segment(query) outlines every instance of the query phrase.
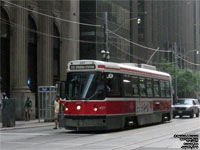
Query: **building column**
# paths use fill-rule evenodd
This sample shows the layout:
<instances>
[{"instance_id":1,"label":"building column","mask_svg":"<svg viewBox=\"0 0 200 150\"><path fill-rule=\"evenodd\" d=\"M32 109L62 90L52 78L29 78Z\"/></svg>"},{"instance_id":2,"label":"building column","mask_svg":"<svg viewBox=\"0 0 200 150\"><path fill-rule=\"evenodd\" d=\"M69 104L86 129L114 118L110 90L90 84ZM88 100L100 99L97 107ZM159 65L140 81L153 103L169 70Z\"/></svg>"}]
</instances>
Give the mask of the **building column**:
<instances>
[{"instance_id":1,"label":"building column","mask_svg":"<svg viewBox=\"0 0 200 150\"><path fill-rule=\"evenodd\" d=\"M2 52L1 47L1 39L0 42L0 97L2 97L1 94L1 79L2 81L1 72L1 57L2 56L1 52L2 54L1 50ZM0 17L2 17L1 14L2 5L1 7L0 5ZM1 22L0 25L0 29L2 29L1 26ZM0 117L1 117L1 116L0 115Z\"/></svg>"},{"instance_id":2,"label":"building column","mask_svg":"<svg viewBox=\"0 0 200 150\"><path fill-rule=\"evenodd\" d=\"M24 103L27 96L31 94L29 88L27 84L27 72L28 74L27 61L28 58L27 53L27 33L25 29L21 28L17 28L13 27L11 30L11 92L10 97L15 99L15 109L16 119L21 120L25 119L24 118ZM27 11L22 8L16 7L17 8L13 8L13 20L16 24L20 26L25 27L27 26ZM20 0L22 1L16 1L16 5L23 6L21 7L26 7L26 1Z\"/></svg>"},{"instance_id":3,"label":"building column","mask_svg":"<svg viewBox=\"0 0 200 150\"><path fill-rule=\"evenodd\" d=\"M66 80L66 66L69 61L74 60L80 59L79 52L79 40L80 30L79 32L80 25L75 23L72 23L61 21L61 37L67 38L65 39L61 39L62 45L61 43L60 60L60 70L61 78L60 76L61 81ZM62 11L66 13L62 13L62 17L61 18L72 21L79 22L79 0L71 0L69 1L63 1L62 10ZM70 40L65 40L68 39Z\"/></svg>"},{"instance_id":4,"label":"building column","mask_svg":"<svg viewBox=\"0 0 200 150\"><path fill-rule=\"evenodd\" d=\"M39 15L39 32L44 33L39 35L38 52L38 85L43 86L52 86L53 84L53 36L52 38L53 32L53 19L47 16L41 15ZM39 2L39 7L45 11L41 11L41 12L50 16L52 16L52 2L51 2L41 1L43 2Z\"/></svg>"},{"instance_id":5,"label":"building column","mask_svg":"<svg viewBox=\"0 0 200 150\"><path fill-rule=\"evenodd\" d=\"M27 36L26 32L27 31L22 28L13 28L13 35L12 45L13 58L12 56L13 64L13 86L12 90L15 91L28 91L29 89L27 83L27 47L26 40ZM26 27L27 25L27 11L22 8L17 8L16 10L16 14L12 14L15 15L15 22L20 26ZM17 1L17 5L19 5L23 7L25 7L25 1Z\"/></svg>"}]
</instances>

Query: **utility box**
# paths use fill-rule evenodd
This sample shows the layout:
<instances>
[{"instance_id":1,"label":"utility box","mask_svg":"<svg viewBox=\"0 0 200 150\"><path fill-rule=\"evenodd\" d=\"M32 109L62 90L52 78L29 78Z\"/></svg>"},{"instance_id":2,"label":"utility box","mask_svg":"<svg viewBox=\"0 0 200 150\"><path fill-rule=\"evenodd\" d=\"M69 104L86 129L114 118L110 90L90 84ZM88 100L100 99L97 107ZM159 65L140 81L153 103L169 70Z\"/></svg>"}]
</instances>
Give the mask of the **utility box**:
<instances>
[{"instance_id":1,"label":"utility box","mask_svg":"<svg viewBox=\"0 0 200 150\"><path fill-rule=\"evenodd\" d=\"M2 99L2 127L14 127L15 125L15 99Z\"/></svg>"}]
</instances>

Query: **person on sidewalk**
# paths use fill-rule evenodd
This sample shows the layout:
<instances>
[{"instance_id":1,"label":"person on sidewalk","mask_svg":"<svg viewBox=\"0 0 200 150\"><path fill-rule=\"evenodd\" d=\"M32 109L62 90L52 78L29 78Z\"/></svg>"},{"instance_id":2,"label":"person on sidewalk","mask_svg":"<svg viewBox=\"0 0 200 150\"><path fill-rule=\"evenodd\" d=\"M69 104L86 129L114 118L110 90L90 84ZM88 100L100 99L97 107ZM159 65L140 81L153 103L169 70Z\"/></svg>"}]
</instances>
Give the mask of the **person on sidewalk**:
<instances>
[{"instance_id":1,"label":"person on sidewalk","mask_svg":"<svg viewBox=\"0 0 200 150\"><path fill-rule=\"evenodd\" d=\"M54 102L54 106L55 120L55 127L52 129L57 129L58 125L58 119L59 109L59 105L60 97L58 96L56 96L56 98Z\"/></svg>"},{"instance_id":2,"label":"person on sidewalk","mask_svg":"<svg viewBox=\"0 0 200 150\"><path fill-rule=\"evenodd\" d=\"M0 99L8 99L8 98L5 92L2 93L2 98Z\"/></svg>"},{"instance_id":3,"label":"person on sidewalk","mask_svg":"<svg viewBox=\"0 0 200 150\"><path fill-rule=\"evenodd\" d=\"M30 114L32 107L32 102L29 96L28 96L26 101L25 104L25 121L29 121L30 119Z\"/></svg>"}]
</instances>

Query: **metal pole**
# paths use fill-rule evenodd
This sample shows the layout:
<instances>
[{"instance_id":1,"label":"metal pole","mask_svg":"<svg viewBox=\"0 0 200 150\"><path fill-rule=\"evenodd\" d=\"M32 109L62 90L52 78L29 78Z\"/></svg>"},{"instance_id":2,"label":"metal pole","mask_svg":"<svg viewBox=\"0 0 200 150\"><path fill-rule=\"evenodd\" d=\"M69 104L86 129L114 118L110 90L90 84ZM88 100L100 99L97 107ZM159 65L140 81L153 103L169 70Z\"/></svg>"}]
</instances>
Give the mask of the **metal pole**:
<instances>
[{"instance_id":1,"label":"metal pole","mask_svg":"<svg viewBox=\"0 0 200 150\"><path fill-rule=\"evenodd\" d=\"M177 58L177 46L175 41L174 46L174 55L175 59L174 57L175 62L175 66L174 73L175 71L174 77L175 75L175 98L177 98L177 77L176 73L177 71L176 70L178 66L177 63L178 63Z\"/></svg>"},{"instance_id":2,"label":"metal pole","mask_svg":"<svg viewBox=\"0 0 200 150\"><path fill-rule=\"evenodd\" d=\"M107 21L108 17L107 12L105 12L104 15L104 41L105 47L104 45L105 51L108 51L108 31L107 33L108 27L108 19Z\"/></svg>"}]
</instances>

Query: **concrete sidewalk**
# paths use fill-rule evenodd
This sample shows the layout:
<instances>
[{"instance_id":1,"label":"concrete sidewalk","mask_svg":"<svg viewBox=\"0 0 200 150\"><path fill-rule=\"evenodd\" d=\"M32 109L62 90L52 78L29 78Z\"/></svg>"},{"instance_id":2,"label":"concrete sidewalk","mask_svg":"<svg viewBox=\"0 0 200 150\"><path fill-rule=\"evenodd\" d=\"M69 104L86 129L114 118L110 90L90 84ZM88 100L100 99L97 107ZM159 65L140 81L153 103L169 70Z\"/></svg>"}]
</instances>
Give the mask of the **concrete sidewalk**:
<instances>
[{"instance_id":1,"label":"concrete sidewalk","mask_svg":"<svg viewBox=\"0 0 200 150\"><path fill-rule=\"evenodd\" d=\"M55 125L54 122L44 122L44 120L40 120L40 123L39 120L35 119L37 120L23 121L16 121L15 123L15 127L2 127L2 122L0 122L0 131L15 129L18 129L31 128L43 127L48 126L53 126Z\"/></svg>"}]
</instances>

